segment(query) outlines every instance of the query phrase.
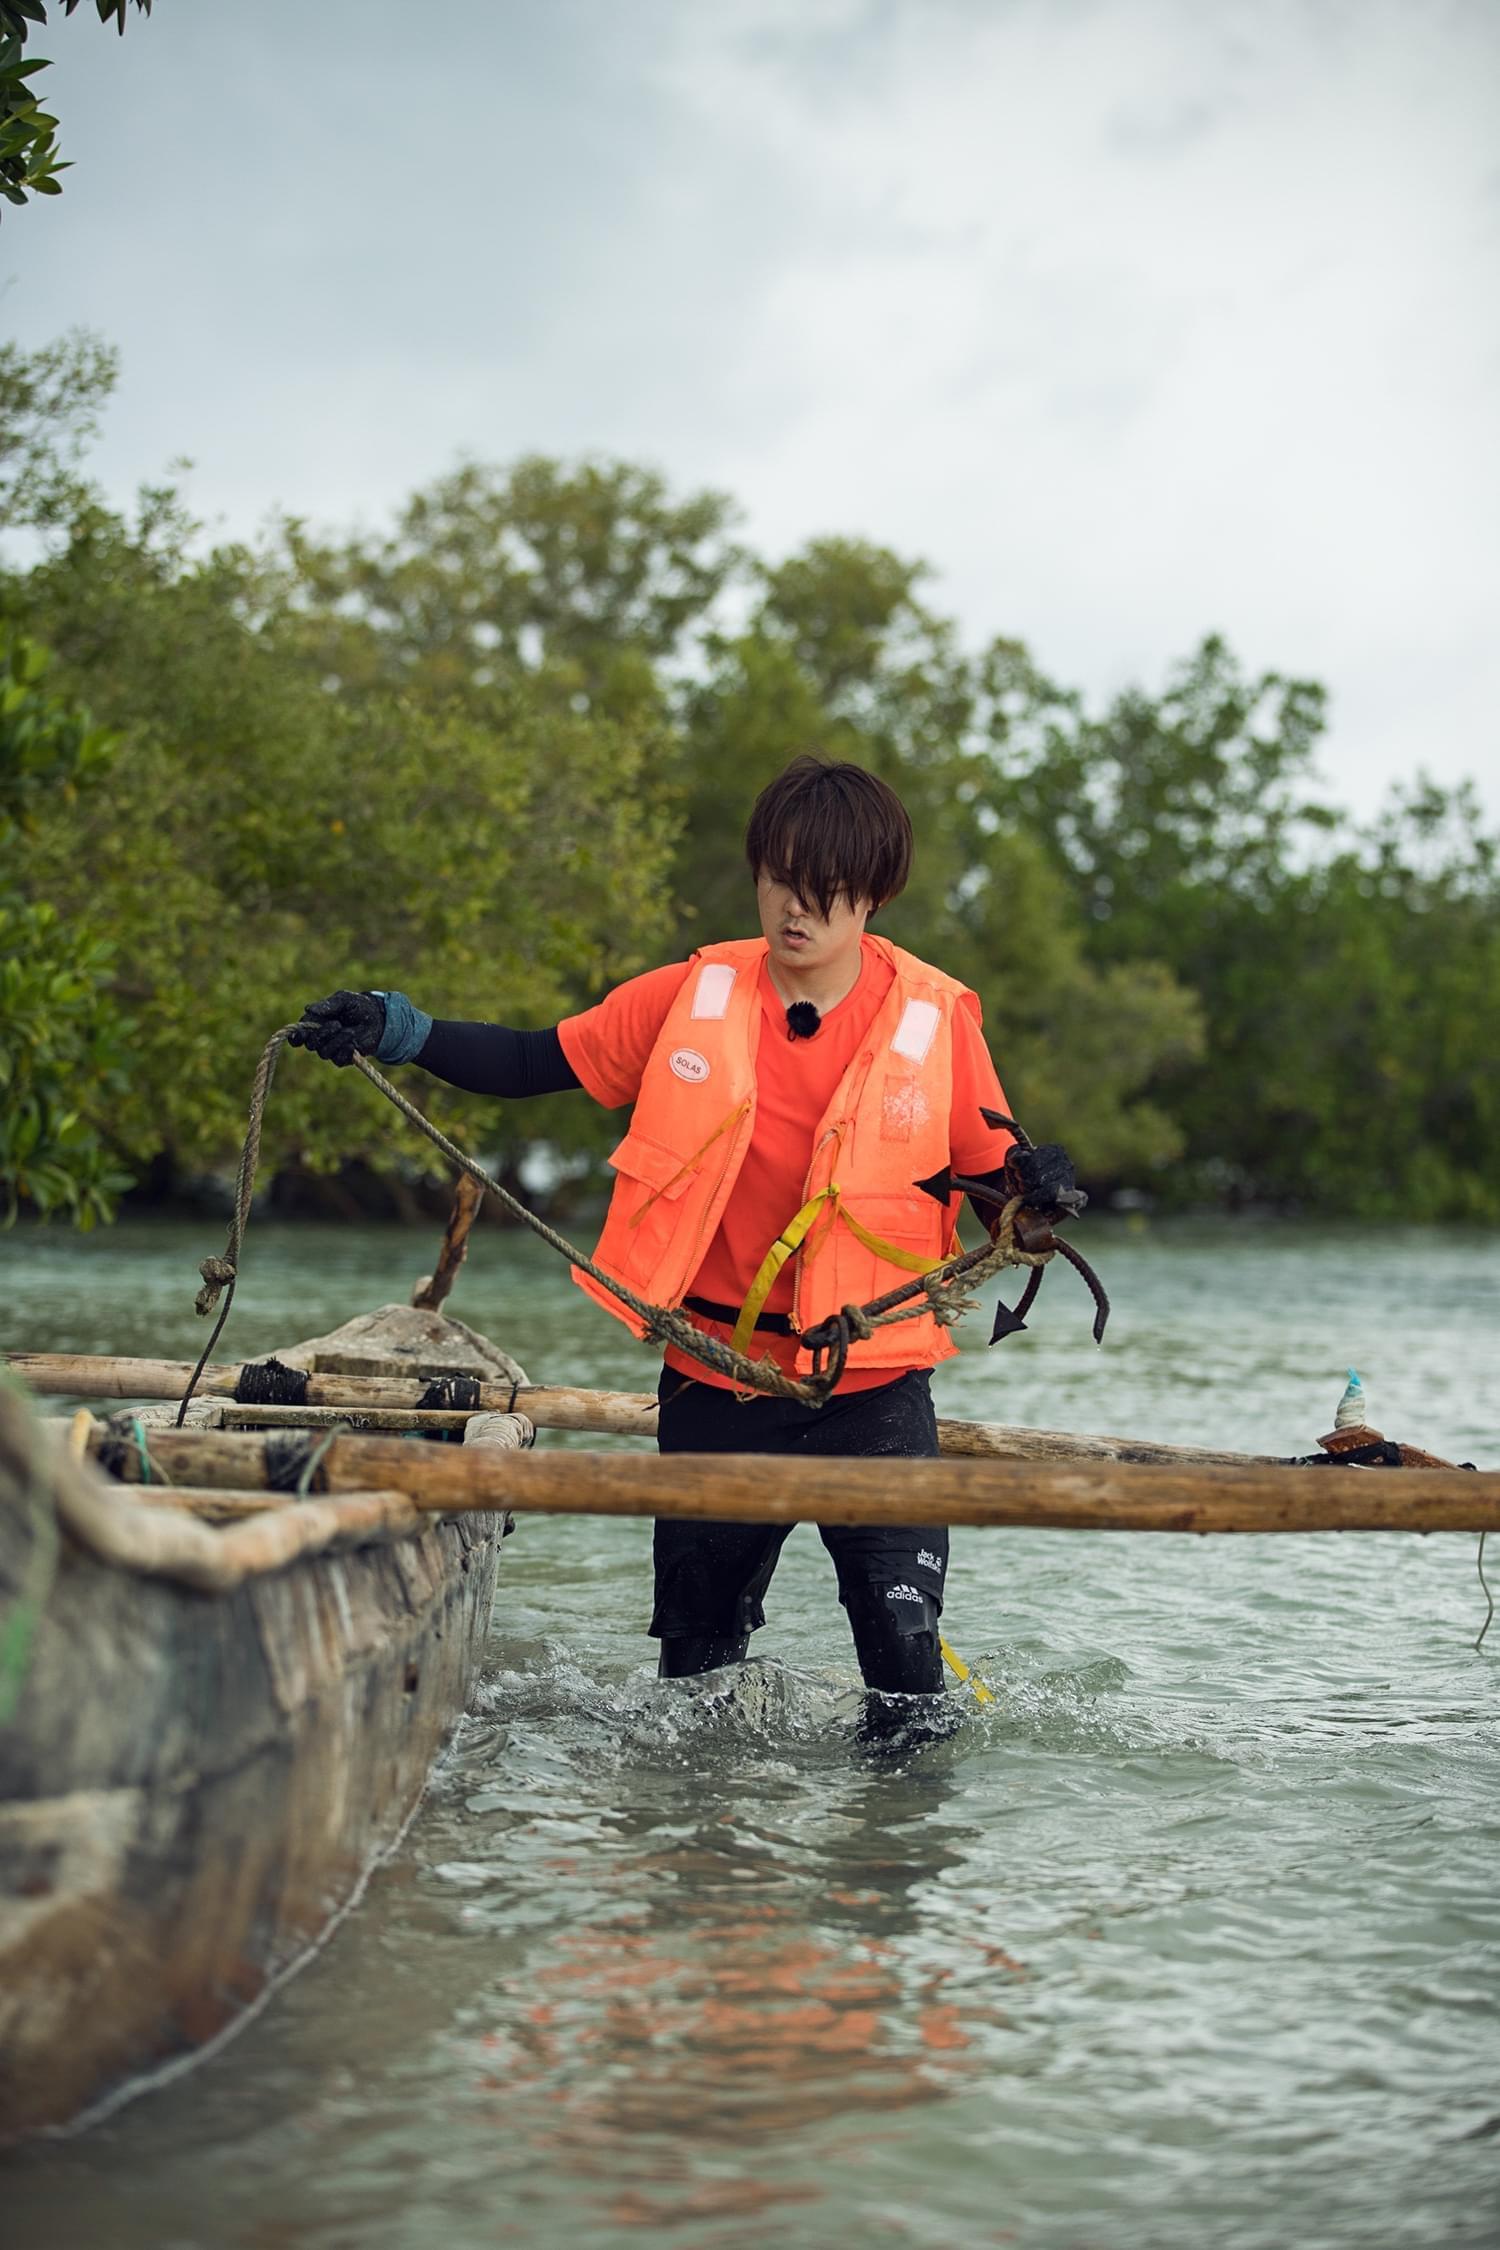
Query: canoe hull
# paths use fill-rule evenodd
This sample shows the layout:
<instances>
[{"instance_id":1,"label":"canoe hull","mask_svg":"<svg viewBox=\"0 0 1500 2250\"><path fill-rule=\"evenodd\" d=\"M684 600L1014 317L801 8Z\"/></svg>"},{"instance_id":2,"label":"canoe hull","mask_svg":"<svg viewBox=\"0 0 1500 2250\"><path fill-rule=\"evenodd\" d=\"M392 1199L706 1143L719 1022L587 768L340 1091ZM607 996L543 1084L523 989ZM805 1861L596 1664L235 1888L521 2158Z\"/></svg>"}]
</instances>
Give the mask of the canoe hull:
<instances>
[{"instance_id":1,"label":"canoe hull","mask_svg":"<svg viewBox=\"0 0 1500 2250\"><path fill-rule=\"evenodd\" d=\"M431 1764L468 1698L489 1630L502 1519L483 1515L438 1525L405 1542L318 1557L218 1598L120 1572L67 1548L42 1612L19 1707L0 1741L0 2139L75 2122L224 2035L313 1947L397 1840L420 1800Z\"/></svg>"}]
</instances>

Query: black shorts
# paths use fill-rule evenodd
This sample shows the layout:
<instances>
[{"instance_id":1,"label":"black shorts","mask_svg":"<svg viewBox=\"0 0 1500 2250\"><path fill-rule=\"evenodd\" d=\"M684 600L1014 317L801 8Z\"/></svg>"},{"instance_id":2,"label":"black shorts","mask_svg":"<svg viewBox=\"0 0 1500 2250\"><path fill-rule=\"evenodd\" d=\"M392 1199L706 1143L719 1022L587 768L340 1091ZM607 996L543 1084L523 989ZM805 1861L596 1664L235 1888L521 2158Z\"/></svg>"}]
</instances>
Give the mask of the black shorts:
<instances>
[{"instance_id":1,"label":"black shorts","mask_svg":"<svg viewBox=\"0 0 1500 2250\"><path fill-rule=\"evenodd\" d=\"M928 1373L915 1370L884 1386L834 1396L821 1408L760 1396L748 1400L664 1368L658 1391L660 1452L722 1452L932 1458L939 1449ZM763 1599L791 1526L675 1520L657 1520L654 1533L655 1603L649 1632L655 1637L748 1632L765 1623ZM817 1527L835 1566L841 1603L866 1591L909 1585L932 1597L940 1613L949 1552L947 1529L879 1525Z\"/></svg>"}]
</instances>

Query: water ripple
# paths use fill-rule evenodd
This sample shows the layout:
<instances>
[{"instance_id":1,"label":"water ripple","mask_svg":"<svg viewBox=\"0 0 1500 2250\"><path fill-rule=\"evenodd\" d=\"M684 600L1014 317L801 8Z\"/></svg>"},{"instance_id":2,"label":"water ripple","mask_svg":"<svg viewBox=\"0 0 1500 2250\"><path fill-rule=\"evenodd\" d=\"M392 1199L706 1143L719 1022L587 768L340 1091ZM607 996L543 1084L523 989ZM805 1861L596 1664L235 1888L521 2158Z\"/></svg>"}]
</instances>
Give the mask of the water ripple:
<instances>
[{"instance_id":1,"label":"water ripple","mask_svg":"<svg viewBox=\"0 0 1500 2250\"><path fill-rule=\"evenodd\" d=\"M874 1759L859 1746L860 1688L826 1561L810 1533L789 1542L753 1664L695 1682L657 1682L644 1636L650 1535L645 1525L528 1521L508 1544L491 1664L406 1844L324 1956L211 2067L78 2141L12 2162L6 2176L6 2250L106 2240L121 2250L471 2250L513 2243L618 2250L649 2235L699 2250L947 2241L1048 2250L1421 2250L1500 2245L1500 1916L1493 1873L1500 1850L1499 1670L1470 1647L1479 1621L1471 1541L1370 1538L1204 1540L958 1533L945 1627L996 1697L952 1696L952 1731ZM1470 1458L1500 1458L1486 1387L1500 1332L1488 1247L1467 1236L1101 1228L1093 1246L1119 1308L1104 1352L1079 1351L1075 1305L1044 1292L1032 1334L995 1355L969 1350L941 1376L946 1411L1296 1452L1327 1425L1347 1363L1360 1364L1385 1426ZM21 1245L32 1306L22 1343L178 1352L197 1345L184 1282L203 1247L196 1233L90 1247L87 1274L60 1237ZM636 1388L645 1368L528 1245L487 1238L465 1269L463 1315L515 1344L532 1368ZM337 1236L309 1262L306 1231L254 1235L236 1347L252 1351L345 1316L356 1302L402 1293L431 1245ZM1385 1301L1393 1250L1420 1281L1419 1320L1393 1336Z\"/></svg>"}]
</instances>

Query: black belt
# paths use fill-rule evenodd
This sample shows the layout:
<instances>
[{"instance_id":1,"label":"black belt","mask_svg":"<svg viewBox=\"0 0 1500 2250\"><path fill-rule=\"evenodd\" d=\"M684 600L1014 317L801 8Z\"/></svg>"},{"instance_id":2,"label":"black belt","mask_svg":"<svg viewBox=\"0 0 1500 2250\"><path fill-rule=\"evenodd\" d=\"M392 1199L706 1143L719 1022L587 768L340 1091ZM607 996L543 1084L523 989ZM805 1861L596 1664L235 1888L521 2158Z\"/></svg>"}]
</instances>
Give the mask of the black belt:
<instances>
[{"instance_id":1,"label":"black belt","mask_svg":"<svg viewBox=\"0 0 1500 2250\"><path fill-rule=\"evenodd\" d=\"M738 1321L738 1309L689 1295L683 1301L684 1308L713 1321L733 1327ZM789 1337L796 1333L793 1323L787 1315L771 1313L761 1315L754 1323L755 1329Z\"/></svg>"}]
</instances>

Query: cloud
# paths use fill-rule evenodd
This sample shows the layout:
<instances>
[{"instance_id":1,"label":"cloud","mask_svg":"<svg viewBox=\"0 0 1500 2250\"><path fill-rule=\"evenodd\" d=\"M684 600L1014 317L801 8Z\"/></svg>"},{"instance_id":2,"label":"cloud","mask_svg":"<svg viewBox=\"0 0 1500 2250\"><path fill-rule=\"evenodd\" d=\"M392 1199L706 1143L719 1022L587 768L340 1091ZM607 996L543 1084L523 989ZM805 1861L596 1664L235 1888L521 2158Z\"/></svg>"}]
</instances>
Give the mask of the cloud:
<instances>
[{"instance_id":1,"label":"cloud","mask_svg":"<svg viewBox=\"0 0 1500 2250\"><path fill-rule=\"evenodd\" d=\"M1500 20L1482 6L1270 0L1252 12L1153 0L661 0L457 8L413 45L395 0L307 9L270 0L258 10L158 14L117 43L81 18L57 29L55 90L76 168L59 203L6 222L0 246L9 313L31 341L84 318L123 344L128 378L102 461L116 490L186 450L200 503L240 531L278 501L322 521L378 520L459 453L614 450L735 491L772 552L824 530L859 531L930 559L970 638L1020 633L1052 672L1101 696L1131 678L1152 682L1207 629L1222 629L1249 662L1323 677L1335 698L1328 766L1340 796L1363 803L1420 760L1448 777L1493 766L1495 461L1490 406L1500 335L1493 144Z\"/></svg>"},{"instance_id":2,"label":"cloud","mask_svg":"<svg viewBox=\"0 0 1500 2250\"><path fill-rule=\"evenodd\" d=\"M1485 195L1497 49L1492 25L1473 11L1270 9L1231 18L1177 6L1053 7L860 10L861 66L831 89L807 69L808 50L852 11L815 11L771 34L756 9L700 13L684 31L674 81L720 147L794 172L808 219L769 287L741 391L775 390L784 406L777 442L736 456L732 478L770 539L796 537L813 510L934 556L970 626L1021 631L1054 670L1099 690L1159 669L1204 627L1221 626L1253 660L1321 674L1335 691L1335 763L1344 794L1359 797L1422 758L1451 773L1491 764L1494 461L1484 399L1498 344L1491 209Z\"/></svg>"}]
</instances>

